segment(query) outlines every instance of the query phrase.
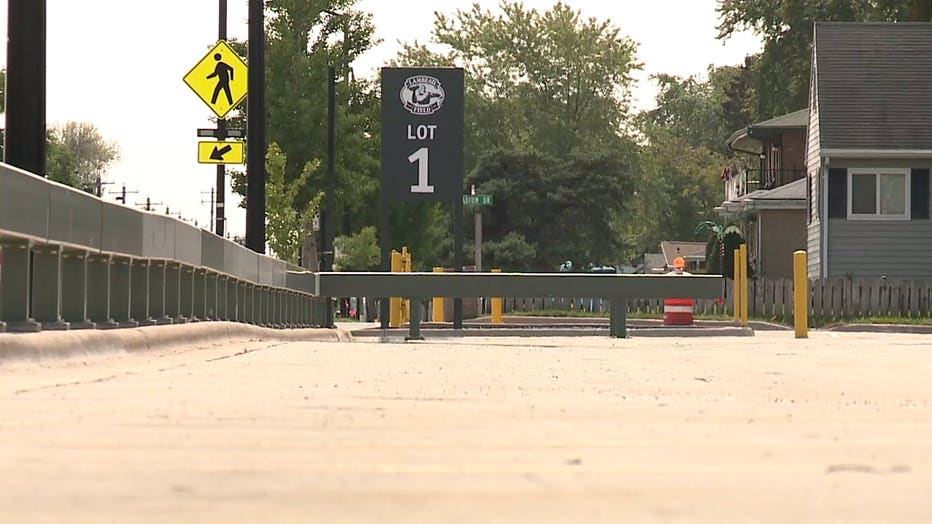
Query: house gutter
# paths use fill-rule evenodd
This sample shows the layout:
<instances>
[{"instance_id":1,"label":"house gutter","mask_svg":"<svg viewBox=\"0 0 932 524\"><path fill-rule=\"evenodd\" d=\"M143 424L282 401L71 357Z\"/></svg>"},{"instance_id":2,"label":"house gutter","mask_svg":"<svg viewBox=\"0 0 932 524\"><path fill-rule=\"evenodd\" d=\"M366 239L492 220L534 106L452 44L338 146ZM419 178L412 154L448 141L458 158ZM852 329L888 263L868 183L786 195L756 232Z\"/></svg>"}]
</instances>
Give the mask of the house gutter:
<instances>
[{"instance_id":1,"label":"house gutter","mask_svg":"<svg viewBox=\"0 0 932 524\"><path fill-rule=\"evenodd\" d=\"M854 159L932 159L932 149L907 149L899 150L877 149L822 149L821 153L825 159L827 165L830 157L838 157Z\"/></svg>"}]
</instances>

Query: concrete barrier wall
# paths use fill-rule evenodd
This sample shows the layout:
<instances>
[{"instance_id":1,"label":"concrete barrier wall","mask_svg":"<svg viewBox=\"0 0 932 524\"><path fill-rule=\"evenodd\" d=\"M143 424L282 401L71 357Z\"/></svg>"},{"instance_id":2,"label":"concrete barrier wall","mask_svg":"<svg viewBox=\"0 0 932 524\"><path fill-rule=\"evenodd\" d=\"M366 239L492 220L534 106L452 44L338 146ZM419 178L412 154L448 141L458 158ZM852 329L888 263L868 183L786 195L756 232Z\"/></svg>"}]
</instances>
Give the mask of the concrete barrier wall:
<instances>
[{"instance_id":1,"label":"concrete barrier wall","mask_svg":"<svg viewBox=\"0 0 932 524\"><path fill-rule=\"evenodd\" d=\"M0 246L4 256L0 277L0 332L6 322L16 325L16 330L63 329L73 326L107 327L189 320L236 320L279 327L312 325L324 301L312 296L307 286L289 288L288 270L302 272L301 268L254 252L238 244L169 216L138 210L112 202L0 163ZM263 289L247 296L242 285L260 285ZM304 303L291 301L295 292L303 296Z\"/></svg>"}]
</instances>

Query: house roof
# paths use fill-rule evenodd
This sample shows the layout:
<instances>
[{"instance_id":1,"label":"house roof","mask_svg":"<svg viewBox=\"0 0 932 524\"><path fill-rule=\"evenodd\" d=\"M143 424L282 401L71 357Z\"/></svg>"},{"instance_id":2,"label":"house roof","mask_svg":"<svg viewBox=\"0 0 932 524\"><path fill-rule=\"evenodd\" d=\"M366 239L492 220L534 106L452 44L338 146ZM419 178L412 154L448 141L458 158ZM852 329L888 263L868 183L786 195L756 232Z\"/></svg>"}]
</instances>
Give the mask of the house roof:
<instances>
[{"instance_id":1,"label":"house roof","mask_svg":"<svg viewBox=\"0 0 932 524\"><path fill-rule=\"evenodd\" d=\"M815 26L814 68L818 101L821 148L834 150L932 150L932 103L932 23L859 23L817 22Z\"/></svg>"},{"instance_id":2,"label":"house roof","mask_svg":"<svg viewBox=\"0 0 932 524\"><path fill-rule=\"evenodd\" d=\"M701 242L665 241L661 241L661 250L667 266L673 267L675 258L682 256L688 261L704 261L706 257L706 244Z\"/></svg>"},{"instance_id":3,"label":"house roof","mask_svg":"<svg viewBox=\"0 0 932 524\"><path fill-rule=\"evenodd\" d=\"M752 153L761 153L762 140L773 136L779 133L794 132L804 132L809 124L809 109L800 110L745 127L734 132L726 142L727 146L732 149Z\"/></svg>"}]
</instances>

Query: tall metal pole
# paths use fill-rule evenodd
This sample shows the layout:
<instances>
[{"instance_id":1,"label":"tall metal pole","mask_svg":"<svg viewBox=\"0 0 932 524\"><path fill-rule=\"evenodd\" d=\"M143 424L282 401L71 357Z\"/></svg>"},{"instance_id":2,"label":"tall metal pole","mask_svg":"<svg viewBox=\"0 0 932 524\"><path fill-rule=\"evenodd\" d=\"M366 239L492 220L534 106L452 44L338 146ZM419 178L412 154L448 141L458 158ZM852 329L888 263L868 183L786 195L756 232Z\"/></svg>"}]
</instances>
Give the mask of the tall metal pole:
<instances>
[{"instance_id":1,"label":"tall metal pole","mask_svg":"<svg viewBox=\"0 0 932 524\"><path fill-rule=\"evenodd\" d=\"M258 253L265 253L266 236L265 223L266 213L265 162L267 150L265 130L265 69L264 0L249 0L249 65L247 121L247 150L248 154L247 173L246 247Z\"/></svg>"},{"instance_id":2,"label":"tall metal pole","mask_svg":"<svg viewBox=\"0 0 932 524\"><path fill-rule=\"evenodd\" d=\"M47 176L46 157L46 0L8 0L8 33L6 87L4 162L39 175Z\"/></svg>"},{"instance_id":3,"label":"tall metal pole","mask_svg":"<svg viewBox=\"0 0 932 524\"><path fill-rule=\"evenodd\" d=\"M328 161L326 206L324 216L324 265L321 271L333 271L334 261L334 228L336 220L335 205L335 137L336 101L336 75L335 66L331 64L328 68ZM328 300L326 304L327 320L327 326L330 327L333 319L332 302Z\"/></svg>"},{"instance_id":4,"label":"tall metal pole","mask_svg":"<svg viewBox=\"0 0 932 524\"><path fill-rule=\"evenodd\" d=\"M464 207L461 189L454 203L454 272L463 272L463 255L464 233ZM455 330L461 330L463 327L463 298L454 298L453 313L453 326Z\"/></svg>"},{"instance_id":5,"label":"tall metal pole","mask_svg":"<svg viewBox=\"0 0 932 524\"><path fill-rule=\"evenodd\" d=\"M216 198L215 211L216 221L214 227L214 233L221 237L225 236L225 165L219 164L216 169ZM218 40L227 40L227 0L219 0L219 11ZM217 125L217 140L226 140L226 121L223 119L219 119Z\"/></svg>"}]
</instances>

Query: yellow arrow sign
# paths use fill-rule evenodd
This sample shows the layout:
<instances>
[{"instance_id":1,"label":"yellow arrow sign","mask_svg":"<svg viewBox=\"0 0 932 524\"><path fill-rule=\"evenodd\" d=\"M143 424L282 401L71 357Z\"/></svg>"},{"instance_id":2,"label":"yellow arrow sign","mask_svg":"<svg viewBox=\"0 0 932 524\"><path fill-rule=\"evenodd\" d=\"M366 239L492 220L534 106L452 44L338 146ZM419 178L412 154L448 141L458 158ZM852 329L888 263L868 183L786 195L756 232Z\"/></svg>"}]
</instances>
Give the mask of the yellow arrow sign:
<instances>
[{"instance_id":1,"label":"yellow arrow sign","mask_svg":"<svg viewBox=\"0 0 932 524\"><path fill-rule=\"evenodd\" d=\"M186 84L198 95L219 118L223 118L245 98L248 90L248 69L246 63L237 54L227 42L221 40L199 61L183 79Z\"/></svg>"},{"instance_id":2,"label":"yellow arrow sign","mask_svg":"<svg viewBox=\"0 0 932 524\"><path fill-rule=\"evenodd\" d=\"M243 142L231 141L226 142L222 141L204 141L198 143L198 162L204 164L241 164L245 163L245 146Z\"/></svg>"}]
</instances>

